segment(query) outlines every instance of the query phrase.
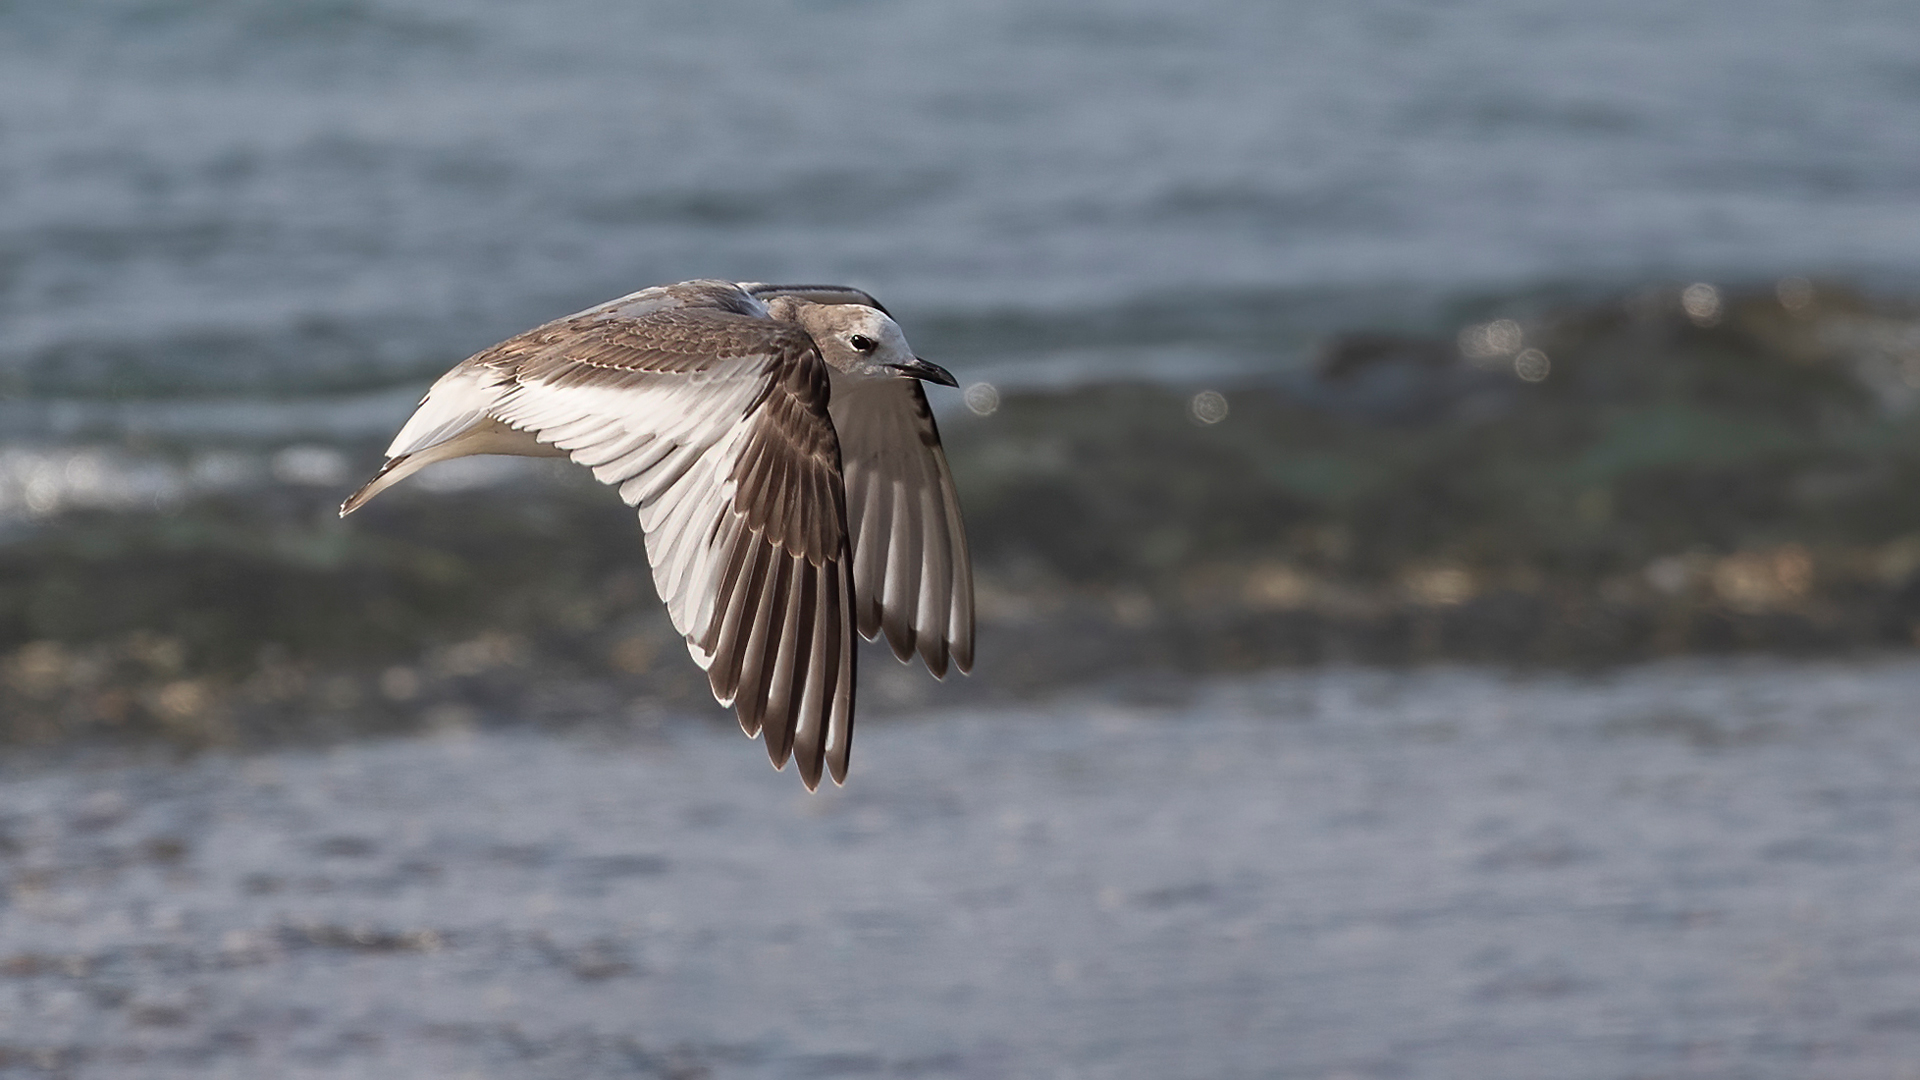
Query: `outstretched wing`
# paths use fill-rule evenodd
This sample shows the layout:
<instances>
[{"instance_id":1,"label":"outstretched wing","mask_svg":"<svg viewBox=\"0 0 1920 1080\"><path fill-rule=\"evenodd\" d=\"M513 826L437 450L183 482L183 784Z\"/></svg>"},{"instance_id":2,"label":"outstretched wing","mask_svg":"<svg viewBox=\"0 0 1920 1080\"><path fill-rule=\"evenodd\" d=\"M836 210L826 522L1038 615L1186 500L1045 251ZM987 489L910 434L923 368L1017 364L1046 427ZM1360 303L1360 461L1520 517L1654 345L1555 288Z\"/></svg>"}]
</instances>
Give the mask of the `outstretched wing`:
<instances>
[{"instance_id":1,"label":"outstretched wing","mask_svg":"<svg viewBox=\"0 0 1920 1080\"><path fill-rule=\"evenodd\" d=\"M756 299L717 281L649 290L537 329L473 357L441 381L468 397L449 400L449 411L497 422L566 453L637 508L658 592L721 703L733 705L747 734L763 734L771 760L781 768L791 752L809 789L817 785L824 765L838 783L847 772L854 704L852 583L839 446L828 413L828 369L803 331L767 318ZM421 434L440 434L450 424L417 414Z\"/></svg>"},{"instance_id":2,"label":"outstretched wing","mask_svg":"<svg viewBox=\"0 0 1920 1080\"><path fill-rule=\"evenodd\" d=\"M896 655L905 662L917 651L935 677L945 677L950 660L963 673L972 669L974 642L973 588L967 543L953 479L926 396L918 379L834 379L830 412L840 441L852 543L854 603L860 633L870 639L883 632Z\"/></svg>"}]
</instances>

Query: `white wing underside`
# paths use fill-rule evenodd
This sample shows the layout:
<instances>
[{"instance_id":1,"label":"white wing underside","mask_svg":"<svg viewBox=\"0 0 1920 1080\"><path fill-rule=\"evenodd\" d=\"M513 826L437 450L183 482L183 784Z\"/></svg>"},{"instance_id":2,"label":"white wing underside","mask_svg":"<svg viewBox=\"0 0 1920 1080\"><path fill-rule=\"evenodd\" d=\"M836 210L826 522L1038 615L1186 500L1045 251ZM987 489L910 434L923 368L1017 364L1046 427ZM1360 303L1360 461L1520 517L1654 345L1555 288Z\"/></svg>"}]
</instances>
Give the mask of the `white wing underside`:
<instances>
[{"instance_id":1,"label":"white wing underside","mask_svg":"<svg viewBox=\"0 0 1920 1080\"><path fill-rule=\"evenodd\" d=\"M437 383L386 452L390 459L423 454L493 420L523 435L533 451L550 445L591 470L597 480L617 488L623 500L638 510L656 586L676 630L687 636L704 629L712 613L712 591L692 587L710 582L712 544L703 542L731 506L733 486L729 476L737 461L747 407L761 389L760 376L735 370L730 377L672 376L646 387L545 387L502 380L488 369L457 369ZM712 655L690 640L689 651L705 670Z\"/></svg>"}]
</instances>

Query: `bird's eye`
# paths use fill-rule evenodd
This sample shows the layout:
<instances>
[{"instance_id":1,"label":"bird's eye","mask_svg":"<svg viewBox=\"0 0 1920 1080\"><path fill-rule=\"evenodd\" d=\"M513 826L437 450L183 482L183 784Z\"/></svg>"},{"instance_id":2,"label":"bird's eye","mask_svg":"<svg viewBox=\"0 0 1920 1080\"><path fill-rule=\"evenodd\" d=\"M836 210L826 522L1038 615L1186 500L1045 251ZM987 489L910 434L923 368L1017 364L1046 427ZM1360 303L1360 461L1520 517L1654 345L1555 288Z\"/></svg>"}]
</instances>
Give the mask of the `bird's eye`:
<instances>
[{"instance_id":1,"label":"bird's eye","mask_svg":"<svg viewBox=\"0 0 1920 1080\"><path fill-rule=\"evenodd\" d=\"M877 346L877 341L863 334L854 334L849 337L848 344L856 351L862 353L872 352Z\"/></svg>"}]
</instances>

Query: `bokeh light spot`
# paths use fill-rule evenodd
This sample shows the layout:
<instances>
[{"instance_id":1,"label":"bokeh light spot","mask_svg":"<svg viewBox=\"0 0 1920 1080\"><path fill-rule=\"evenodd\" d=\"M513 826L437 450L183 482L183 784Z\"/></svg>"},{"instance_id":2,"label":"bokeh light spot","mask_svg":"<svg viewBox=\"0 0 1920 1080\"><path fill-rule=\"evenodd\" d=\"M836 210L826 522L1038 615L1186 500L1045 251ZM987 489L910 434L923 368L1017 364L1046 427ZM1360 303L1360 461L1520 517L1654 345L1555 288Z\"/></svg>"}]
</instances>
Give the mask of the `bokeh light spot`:
<instances>
[{"instance_id":1,"label":"bokeh light spot","mask_svg":"<svg viewBox=\"0 0 1920 1080\"><path fill-rule=\"evenodd\" d=\"M1224 395L1214 390L1205 390L1194 395L1189 404L1189 414L1195 422L1205 425L1217 424L1227 418L1229 411L1228 402Z\"/></svg>"},{"instance_id":2,"label":"bokeh light spot","mask_svg":"<svg viewBox=\"0 0 1920 1080\"><path fill-rule=\"evenodd\" d=\"M1789 312L1797 314L1805 311L1812 305L1814 298L1813 284L1806 278L1795 276L1781 278L1776 284L1776 295L1783 308Z\"/></svg>"},{"instance_id":3,"label":"bokeh light spot","mask_svg":"<svg viewBox=\"0 0 1920 1080\"><path fill-rule=\"evenodd\" d=\"M1526 382L1541 382L1547 378L1551 370L1550 358L1539 348L1529 348L1520 352L1513 360L1513 368L1516 376Z\"/></svg>"},{"instance_id":4,"label":"bokeh light spot","mask_svg":"<svg viewBox=\"0 0 1920 1080\"><path fill-rule=\"evenodd\" d=\"M1718 290L1711 284L1699 282L1688 286L1681 292L1681 304L1690 320L1700 327L1710 327L1719 323L1722 312L1722 302Z\"/></svg>"},{"instance_id":5,"label":"bokeh light spot","mask_svg":"<svg viewBox=\"0 0 1920 1080\"><path fill-rule=\"evenodd\" d=\"M1487 323L1470 325L1460 330L1457 341L1461 354L1469 360L1483 364L1488 361L1498 361L1514 355L1521 350L1524 340L1524 332L1519 323L1511 319L1498 319Z\"/></svg>"}]
</instances>

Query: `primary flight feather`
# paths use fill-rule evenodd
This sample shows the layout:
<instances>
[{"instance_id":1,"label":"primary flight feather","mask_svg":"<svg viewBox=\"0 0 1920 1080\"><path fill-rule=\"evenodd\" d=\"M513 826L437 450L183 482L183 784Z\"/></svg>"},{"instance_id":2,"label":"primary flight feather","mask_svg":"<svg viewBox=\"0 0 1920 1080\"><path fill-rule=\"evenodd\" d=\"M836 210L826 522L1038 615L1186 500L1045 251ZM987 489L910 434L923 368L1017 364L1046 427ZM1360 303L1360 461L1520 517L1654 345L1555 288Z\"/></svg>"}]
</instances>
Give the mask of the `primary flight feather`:
<instances>
[{"instance_id":1,"label":"primary flight feather","mask_svg":"<svg viewBox=\"0 0 1920 1080\"><path fill-rule=\"evenodd\" d=\"M432 463L475 454L565 456L589 468L638 511L657 591L720 703L733 706L745 733L762 736L776 769L793 757L809 790L826 774L845 782L856 698L854 634L885 638L903 662L918 654L936 677L972 668L974 636L971 566L954 484L920 380L956 385L948 371L915 357L898 325L871 295L847 287L693 281L647 289L528 331L472 356L438 379L389 447L385 466L340 508L343 516L405 477Z\"/></svg>"}]
</instances>

